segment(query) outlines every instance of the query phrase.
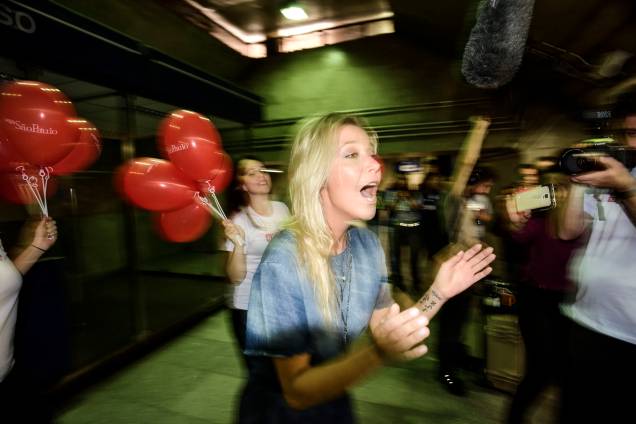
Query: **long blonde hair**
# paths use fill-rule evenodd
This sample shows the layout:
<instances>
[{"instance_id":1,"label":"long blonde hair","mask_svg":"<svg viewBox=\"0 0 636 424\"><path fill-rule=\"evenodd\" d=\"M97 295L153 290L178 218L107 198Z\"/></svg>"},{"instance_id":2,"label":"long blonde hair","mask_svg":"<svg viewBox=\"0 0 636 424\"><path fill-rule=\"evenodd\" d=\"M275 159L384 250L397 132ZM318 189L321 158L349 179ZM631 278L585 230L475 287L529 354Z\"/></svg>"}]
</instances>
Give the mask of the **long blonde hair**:
<instances>
[{"instance_id":1,"label":"long blonde hair","mask_svg":"<svg viewBox=\"0 0 636 424\"><path fill-rule=\"evenodd\" d=\"M297 133L291 148L289 168L289 189L292 208L292 219L287 227L295 234L298 248L298 258L301 265L305 267L306 276L313 285L320 312L328 323L334 323L336 315L335 279L331 270L329 259L335 242L323 212L320 193L328 178L337 151L339 129L346 125L355 125L365 130L370 138L373 149L377 152L377 136L375 132L367 128L365 122L359 117L338 113L331 113L306 120L301 126Z\"/></svg>"}]
</instances>

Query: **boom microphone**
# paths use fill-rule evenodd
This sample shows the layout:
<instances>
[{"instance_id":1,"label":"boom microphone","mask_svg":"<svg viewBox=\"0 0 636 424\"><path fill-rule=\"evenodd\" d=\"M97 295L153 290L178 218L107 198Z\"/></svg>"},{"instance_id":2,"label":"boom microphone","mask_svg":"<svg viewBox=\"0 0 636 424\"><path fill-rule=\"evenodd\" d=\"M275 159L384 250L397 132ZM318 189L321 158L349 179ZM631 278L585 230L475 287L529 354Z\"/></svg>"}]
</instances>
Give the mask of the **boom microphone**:
<instances>
[{"instance_id":1,"label":"boom microphone","mask_svg":"<svg viewBox=\"0 0 636 424\"><path fill-rule=\"evenodd\" d=\"M481 88L497 88L511 81L520 66L523 56L534 5L534 0L485 0L480 4L477 20L472 30L464 51L461 70L467 81L471 84Z\"/></svg>"}]
</instances>

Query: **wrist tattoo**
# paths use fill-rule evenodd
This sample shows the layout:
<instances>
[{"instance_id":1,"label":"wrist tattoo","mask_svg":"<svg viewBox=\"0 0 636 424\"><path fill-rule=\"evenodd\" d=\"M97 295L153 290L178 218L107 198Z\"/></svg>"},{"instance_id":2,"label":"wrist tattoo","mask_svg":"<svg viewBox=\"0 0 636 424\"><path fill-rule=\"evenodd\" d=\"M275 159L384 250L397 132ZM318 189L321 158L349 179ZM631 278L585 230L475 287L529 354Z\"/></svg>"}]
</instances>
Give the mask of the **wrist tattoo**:
<instances>
[{"instance_id":1,"label":"wrist tattoo","mask_svg":"<svg viewBox=\"0 0 636 424\"><path fill-rule=\"evenodd\" d=\"M424 294L416 304L419 309L423 311L429 311L433 309L442 299L437 292L433 288Z\"/></svg>"}]
</instances>

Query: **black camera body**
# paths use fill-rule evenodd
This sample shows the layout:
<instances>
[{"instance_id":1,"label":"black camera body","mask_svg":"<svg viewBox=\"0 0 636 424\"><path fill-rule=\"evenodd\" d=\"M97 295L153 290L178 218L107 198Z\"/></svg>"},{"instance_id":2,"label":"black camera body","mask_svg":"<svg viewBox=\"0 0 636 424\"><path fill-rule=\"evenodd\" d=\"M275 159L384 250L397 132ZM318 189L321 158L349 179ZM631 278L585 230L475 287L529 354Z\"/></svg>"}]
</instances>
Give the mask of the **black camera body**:
<instances>
[{"instance_id":1,"label":"black camera body","mask_svg":"<svg viewBox=\"0 0 636 424\"><path fill-rule=\"evenodd\" d=\"M594 139L585 141L591 144L580 148L571 148L567 149L560 155L559 162L559 166L562 172L568 175L574 175L606 169L598 159L603 156L610 156L620 162L629 170L636 167L636 149L628 146L620 145L615 144L612 139Z\"/></svg>"}]
</instances>

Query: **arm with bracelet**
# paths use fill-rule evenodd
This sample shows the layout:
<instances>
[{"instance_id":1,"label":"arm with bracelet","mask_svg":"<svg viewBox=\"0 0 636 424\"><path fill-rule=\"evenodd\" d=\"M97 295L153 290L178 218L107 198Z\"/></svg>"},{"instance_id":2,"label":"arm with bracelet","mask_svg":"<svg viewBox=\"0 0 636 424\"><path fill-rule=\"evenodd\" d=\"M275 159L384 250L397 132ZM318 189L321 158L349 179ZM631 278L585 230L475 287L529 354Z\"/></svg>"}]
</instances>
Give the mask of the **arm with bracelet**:
<instances>
[{"instance_id":1,"label":"arm with bracelet","mask_svg":"<svg viewBox=\"0 0 636 424\"><path fill-rule=\"evenodd\" d=\"M57 238L57 227L55 221L49 217L46 217L39 222L36 227L32 239L27 246L20 251L13 259L14 265L23 276L37 261L55 242Z\"/></svg>"}]
</instances>

